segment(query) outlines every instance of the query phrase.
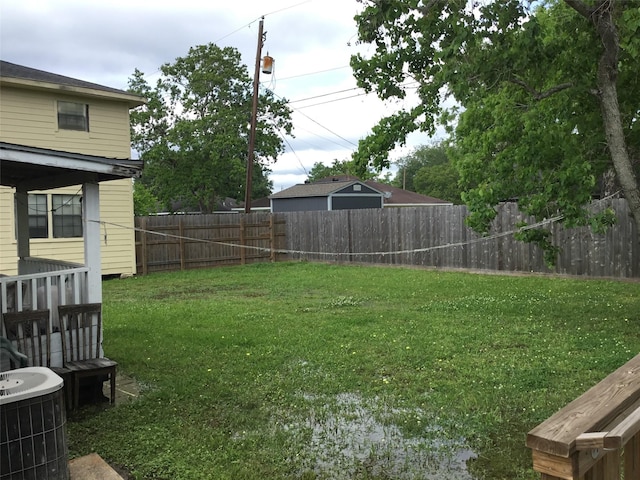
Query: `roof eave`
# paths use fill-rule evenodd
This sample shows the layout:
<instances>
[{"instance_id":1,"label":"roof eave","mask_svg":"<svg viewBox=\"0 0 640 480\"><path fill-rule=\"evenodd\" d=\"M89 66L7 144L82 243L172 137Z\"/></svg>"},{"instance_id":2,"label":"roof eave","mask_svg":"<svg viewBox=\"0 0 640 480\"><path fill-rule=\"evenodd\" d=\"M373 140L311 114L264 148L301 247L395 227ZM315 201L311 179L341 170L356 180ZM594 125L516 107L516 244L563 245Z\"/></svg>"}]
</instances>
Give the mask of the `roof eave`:
<instances>
[{"instance_id":1,"label":"roof eave","mask_svg":"<svg viewBox=\"0 0 640 480\"><path fill-rule=\"evenodd\" d=\"M84 87L61 84L25 79L10 77L0 77L0 84L3 85L37 90L58 91L68 94L72 94L110 100L126 102L130 108L134 108L143 105L147 103L144 98L134 94L130 94L125 92L121 93Z\"/></svg>"}]
</instances>

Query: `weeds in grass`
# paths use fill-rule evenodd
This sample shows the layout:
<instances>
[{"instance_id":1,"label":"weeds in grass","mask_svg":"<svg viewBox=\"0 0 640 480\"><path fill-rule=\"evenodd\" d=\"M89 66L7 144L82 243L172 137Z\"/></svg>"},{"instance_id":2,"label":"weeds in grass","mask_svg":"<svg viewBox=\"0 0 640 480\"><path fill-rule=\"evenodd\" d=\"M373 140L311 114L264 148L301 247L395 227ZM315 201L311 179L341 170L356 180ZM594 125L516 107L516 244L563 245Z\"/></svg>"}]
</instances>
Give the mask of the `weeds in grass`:
<instances>
[{"instance_id":1,"label":"weeds in grass","mask_svg":"<svg viewBox=\"0 0 640 480\"><path fill-rule=\"evenodd\" d=\"M523 446L527 432L640 351L640 283L572 280L559 278L490 276L409 269L294 263L281 263L161 274L103 282L104 350L124 372L144 386L139 400L110 409L83 411L71 416L67 429L72 456L95 452L130 471L136 480L262 479L266 478L323 479L347 472L343 478L374 479L423 478L454 478L534 480L530 452Z\"/></svg>"}]
</instances>

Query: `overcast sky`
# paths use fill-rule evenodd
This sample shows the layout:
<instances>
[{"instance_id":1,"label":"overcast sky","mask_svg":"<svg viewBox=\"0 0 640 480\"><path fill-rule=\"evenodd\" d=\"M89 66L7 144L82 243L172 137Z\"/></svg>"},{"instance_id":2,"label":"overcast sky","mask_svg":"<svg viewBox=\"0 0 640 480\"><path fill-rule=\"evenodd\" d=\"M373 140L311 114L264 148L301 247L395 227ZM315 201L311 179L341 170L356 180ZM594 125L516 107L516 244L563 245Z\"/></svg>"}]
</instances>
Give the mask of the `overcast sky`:
<instances>
[{"instance_id":1,"label":"overcast sky","mask_svg":"<svg viewBox=\"0 0 640 480\"><path fill-rule=\"evenodd\" d=\"M349 64L350 56L359 48L366 52L367 46L356 46L357 34L353 18L361 5L354 0L171 0L112 0L101 2L89 0L0 0L0 57L7 61L117 88L126 89L128 79L136 68L144 72L150 84L155 85L159 66L187 54L190 47L212 42L221 47L230 46L239 49L251 75L255 65L259 19L263 15L266 38L262 55L268 54L275 59L274 73L260 76L262 85L292 102L295 139L288 137L287 151L271 167L274 192L305 181L306 174L316 162L331 164L334 159L347 160L355 149L359 139L364 137L381 117L399 108L402 104L385 103L357 89ZM414 134L405 148L395 150L390 157L397 159L416 145L430 143L426 134Z\"/></svg>"}]
</instances>

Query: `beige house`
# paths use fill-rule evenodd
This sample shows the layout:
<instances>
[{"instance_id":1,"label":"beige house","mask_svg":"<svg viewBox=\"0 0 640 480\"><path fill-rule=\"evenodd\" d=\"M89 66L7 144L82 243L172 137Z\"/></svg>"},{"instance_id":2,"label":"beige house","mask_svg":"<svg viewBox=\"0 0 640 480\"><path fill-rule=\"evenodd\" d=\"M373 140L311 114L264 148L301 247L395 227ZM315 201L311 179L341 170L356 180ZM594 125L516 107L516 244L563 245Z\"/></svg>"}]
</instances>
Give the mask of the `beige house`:
<instances>
[{"instance_id":1,"label":"beige house","mask_svg":"<svg viewBox=\"0 0 640 480\"><path fill-rule=\"evenodd\" d=\"M102 302L101 282L103 274L127 274L135 272L133 218L132 179L141 173L141 161L130 160L129 109L144 104L144 99L127 92L6 62L0 60L0 312L49 309L51 328L51 366L62 366L62 342L57 313L57 305Z\"/></svg>"},{"instance_id":2,"label":"beige house","mask_svg":"<svg viewBox=\"0 0 640 480\"><path fill-rule=\"evenodd\" d=\"M116 159L130 159L129 109L141 105L144 99L123 91L1 61L0 68L0 141L4 143ZM81 221L82 185L78 184L55 189L29 190L30 254L34 256L82 264L84 257L84 246ZM100 214L103 222L101 251L103 275L134 274L136 269L133 210L132 181L129 177L100 183ZM14 222L15 188L0 186L0 273L11 276L17 273L16 227Z\"/></svg>"}]
</instances>

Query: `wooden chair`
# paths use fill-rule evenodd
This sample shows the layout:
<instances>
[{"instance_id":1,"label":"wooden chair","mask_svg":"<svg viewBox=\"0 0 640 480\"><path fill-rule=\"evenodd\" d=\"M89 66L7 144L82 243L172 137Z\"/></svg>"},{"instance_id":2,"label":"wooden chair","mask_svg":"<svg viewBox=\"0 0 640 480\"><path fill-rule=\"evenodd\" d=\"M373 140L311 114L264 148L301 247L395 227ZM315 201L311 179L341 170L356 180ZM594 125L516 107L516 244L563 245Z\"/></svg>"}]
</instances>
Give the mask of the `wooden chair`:
<instances>
[{"instance_id":1,"label":"wooden chair","mask_svg":"<svg viewBox=\"0 0 640 480\"><path fill-rule=\"evenodd\" d=\"M28 367L29 365L28 357L17 350L13 344L6 338L0 335L0 372L6 370L7 365L9 370Z\"/></svg>"},{"instance_id":2,"label":"wooden chair","mask_svg":"<svg viewBox=\"0 0 640 480\"><path fill-rule=\"evenodd\" d=\"M31 310L19 312L8 312L3 314L3 321L7 340L15 344L17 351L26 356L29 365L47 367L63 378L67 408L70 408L72 385L73 380L70 370L63 367L51 367L51 335L50 312L47 308L42 310Z\"/></svg>"},{"instance_id":3,"label":"wooden chair","mask_svg":"<svg viewBox=\"0 0 640 480\"><path fill-rule=\"evenodd\" d=\"M101 356L102 318L101 312L102 308L100 302L90 304L62 305L58 307L60 325L62 332L64 366L72 372L74 389L73 400L74 409L79 405L80 380L85 377L108 376L110 380L110 402L115 404L115 387L117 362Z\"/></svg>"},{"instance_id":4,"label":"wooden chair","mask_svg":"<svg viewBox=\"0 0 640 480\"><path fill-rule=\"evenodd\" d=\"M9 312L3 314L4 327L6 334L6 338L14 343L19 352L26 355L31 366L39 366L50 367L50 335L49 318L50 314L49 310L31 310L33 311Z\"/></svg>"}]
</instances>

